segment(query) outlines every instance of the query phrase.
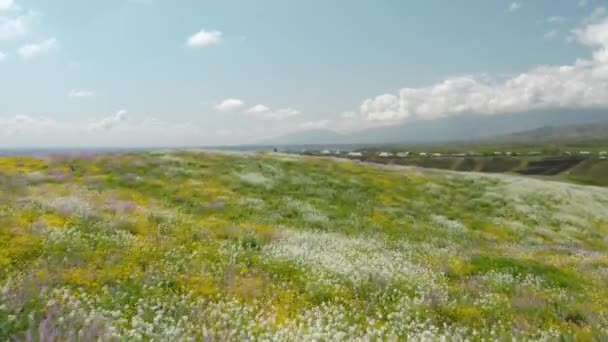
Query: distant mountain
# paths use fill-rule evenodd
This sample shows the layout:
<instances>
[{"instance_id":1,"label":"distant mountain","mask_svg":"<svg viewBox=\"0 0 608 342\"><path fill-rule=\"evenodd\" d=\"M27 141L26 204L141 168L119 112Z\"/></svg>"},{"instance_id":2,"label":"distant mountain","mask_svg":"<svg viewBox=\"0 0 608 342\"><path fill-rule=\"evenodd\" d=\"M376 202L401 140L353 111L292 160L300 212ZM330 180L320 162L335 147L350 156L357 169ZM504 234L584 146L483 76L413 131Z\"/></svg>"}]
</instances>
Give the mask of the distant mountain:
<instances>
[{"instance_id":1,"label":"distant mountain","mask_svg":"<svg viewBox=\"0 0 608 342\"><path fill-rule=\"evenodd\" d=\"M525 131L533 130L548 126L556 127L568 125L579 125L603 122L608 122L608 110L571 110L562 109L519 113L490 115L470 114L465 114L442 119L418 121L405 124L367 129L346 135L342 135L330 130L305 130L260 143L286 145L322 144L375 144L408 143L438 143L443 142L476 140Z\"/></svg>"},{"instance_id":2,"label":"distant mountain","mask_svg":"<svg viewBox=\"0 0 608 342\"><path fill-rule=\"evenodd\" d=\"M326 145L341 144L348 139L348 137L328 129L310 129L296 132L276 138L266 140L258 142L261 145Z\"/></svg>"},{"instance_id":3,"label":"distant mountain","mask_svg":"<svg viewBox=\"0 0 608 342\"><path fill-rule=\"evenodd\" d=\"M493 137L493 140L502 141L533 142L546 142L559 141L564 142L598 140L608 140L608 121L590 124L559 126L546 126L531 130Z\"/></svg>"}]
</instances>

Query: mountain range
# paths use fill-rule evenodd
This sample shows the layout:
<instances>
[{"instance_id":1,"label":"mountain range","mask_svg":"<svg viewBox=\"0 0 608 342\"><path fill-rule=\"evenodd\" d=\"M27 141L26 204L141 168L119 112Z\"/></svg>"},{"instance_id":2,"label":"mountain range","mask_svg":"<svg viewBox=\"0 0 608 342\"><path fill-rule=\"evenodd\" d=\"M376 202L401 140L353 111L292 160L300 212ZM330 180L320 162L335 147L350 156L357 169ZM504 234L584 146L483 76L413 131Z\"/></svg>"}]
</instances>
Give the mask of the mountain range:
<instances>
[{"instance_id":1,"label":"mountain range","mask_svg":"<svg viewBox=\"0 0 608 342\"><path fill-rule=\"evenodd\" d=\"M436 143L456 141L474 141L497 137L514 140L521 139L535 139L554 137L565 137L569 135L586 134L597 136L608 129L608 110L576 110L560 109L518 113L489 115L473 114L464 114L441 119L418 121L390 126L377 127L354 132L349 134L343 134L327 129L304 130L260 142L260 145L270 145L347 144L382 144L405 143L413 144L428 143ZM558 127L574 125L579 126L579 133L573 132L571 128L567 130Z\"/></svg>"}]
</instances>

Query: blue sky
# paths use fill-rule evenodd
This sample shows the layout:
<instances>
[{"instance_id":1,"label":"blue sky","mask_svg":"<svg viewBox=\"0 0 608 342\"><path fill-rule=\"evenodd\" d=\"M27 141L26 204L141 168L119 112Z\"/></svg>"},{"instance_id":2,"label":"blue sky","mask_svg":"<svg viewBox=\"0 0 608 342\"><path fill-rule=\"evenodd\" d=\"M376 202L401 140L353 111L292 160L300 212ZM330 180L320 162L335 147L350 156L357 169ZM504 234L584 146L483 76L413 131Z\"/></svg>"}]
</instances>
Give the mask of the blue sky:
<instances>
[{"instance_id":1,"label":"blue sky","mask_svg":"<svg viewBox=\"0 0 608 342\"><path fill-rule=\"evenodd\" d=\"M301 129L322 128L347 131L475 112L494 115L554 107L604 107L608 101L608 56L602 55L608 46L608 15L599 0L575 1L479 1L318 0L214 1L120 0L95 1L67 0L0 0L0 144L5 146L118 145L182 145L247 143Z\"/></svg>"}]
</instances>

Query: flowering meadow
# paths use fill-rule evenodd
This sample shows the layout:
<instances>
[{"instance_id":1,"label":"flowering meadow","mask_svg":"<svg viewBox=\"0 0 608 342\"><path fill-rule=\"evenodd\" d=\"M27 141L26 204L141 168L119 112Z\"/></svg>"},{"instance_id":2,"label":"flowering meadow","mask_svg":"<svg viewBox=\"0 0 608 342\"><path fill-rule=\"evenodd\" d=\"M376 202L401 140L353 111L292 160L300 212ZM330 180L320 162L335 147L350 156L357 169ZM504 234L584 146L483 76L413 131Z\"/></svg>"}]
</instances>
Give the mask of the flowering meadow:
<instances>
[{"instance_id":1,"label":"flowering meadow","mask_svg":"<svg viewBox=\"0 0 608 342\"><path fill-rule=\"evenodd\" d=\"M222 154L198 151L156 152L69 157L61 156L40 158L14 157L0 158L0 340L38 341L199 341L311 341L558 340L608 340L608 189L518 177L391 167L336 160L271 154Z\"/></svg>"}]
</instances>

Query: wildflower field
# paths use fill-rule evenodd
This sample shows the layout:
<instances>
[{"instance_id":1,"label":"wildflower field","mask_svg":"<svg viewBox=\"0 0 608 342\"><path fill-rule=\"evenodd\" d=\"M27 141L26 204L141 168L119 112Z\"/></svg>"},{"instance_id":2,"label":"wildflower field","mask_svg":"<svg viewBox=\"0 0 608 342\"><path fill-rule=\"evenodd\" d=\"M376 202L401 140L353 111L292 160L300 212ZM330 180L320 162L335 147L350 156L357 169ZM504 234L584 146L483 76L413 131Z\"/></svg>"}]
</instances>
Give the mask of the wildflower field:
<instances>
[{"instance_id":1,"label":"wildflower field","mask_svg":"<svg viewBox=\"0 0 608 342\"><path fill-rule=\"evenodd\" d=\"M222 154L194 151L67 157L30 158L22 157L0 158L0 340L87 341L277 340L281 341L426 340L608 340L608 189L508 176L388 167L327 159L256 154Z\"/></svg>"}]
</instances>

